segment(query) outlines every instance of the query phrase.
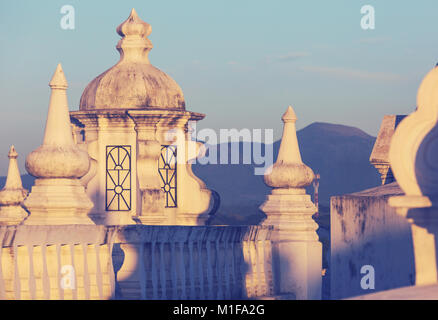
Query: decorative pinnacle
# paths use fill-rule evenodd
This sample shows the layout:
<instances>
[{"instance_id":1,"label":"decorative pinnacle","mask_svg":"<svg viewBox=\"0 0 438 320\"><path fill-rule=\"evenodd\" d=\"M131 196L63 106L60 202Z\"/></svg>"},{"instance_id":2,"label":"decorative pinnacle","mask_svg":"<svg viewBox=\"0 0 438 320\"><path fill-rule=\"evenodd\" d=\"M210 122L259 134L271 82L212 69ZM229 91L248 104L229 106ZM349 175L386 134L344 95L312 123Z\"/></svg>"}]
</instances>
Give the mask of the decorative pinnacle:
<instances>
[{"instance_id":1,"label":"decorative pinnacle","mask_svg":"<svg viewBox=\"0 0 438 320\"><path fill-rule=\"evenodd\" d=\"M300 151L298 144L296 133L295 123L297 119L295 112L292 106L288 106L286 111L282 117L282 121L284 122L284 126L282 139L280 145L279 153L277 158L277 162L292 163L302 163Z\"/></svg>"},{"instance_id":2,"label":"decorative pinnacle","mask_svg":"<svg viewBox=\"0 0 438 320\"><path fill-rule=\"evenodd\" d=\"M143 38L149 36L152 30L151 25L143 21L138 15L134 8L133 8L127 20L118 26L116 30L119 35L123 37L127 37L135 35L139 36Z\"/></svg>"},{"instance_id":3,"label":"decorative pinnacle","mask_svg":"<svg viewBox=\"0 0 438 320\"><path fill-rule=\"evenodd\" d=\"M122 38L118 43L116 47L121 56L121 61L136 62L149 64L148 54L153 46L150 40L147 38L150 34L152 30L151 25L141 20L135 10L136 9L132 9L128 19L118 26L116 30L117 32Z\"/></svg>"},{"instance_id":4,"label":"decorative pinnacle","mask_svg":"<svg viewBox=\"0 0 438 320\"><path fill-rule=\"evenodd\" d=\"M49 86L53 89L66 89L68 86L68 84L63 71L61 64L59 63L54 73L50 82L49 81Z\"/></svg>"},{"instance_id":5,"label":"decorative pinnacle","mask_svg":"<svg viewBox=\"0 0 438 320\"><path fill-rule=\"evenodd\" d=\"M288 107L285 113L283 114L282 119L284 123L289 122L296 122L297 118L297 117L292 107L293 106L288 106Z\"/></svg>"},{"instance_id":6,"label":"decorative pinnacle","mask_svg":"<svg viewBox=\"0 0 438 320\"><path fill-rule=\"evenodd\" d=\"M22 185L21 176L20 177L17 161L18 154L15 149L13 145L12 145L8 154L9 162L8 174L7 176L6 183L4 189L22 189Z\"/></svg>"},{"instance_id":7,"label":"decorative pinnacle","mask_svg":"<svg viewBox=\"0 0 438 320\"><path fill-rule=\"evenodd\" d=\"M72 135L66 90L67 88L67 82L61 65L59 63L49 84L52 90L50 99L43 144L50 145L65 146L74 144ZM63 89L61 90L55 90L57 89Z\"/></svg>"},{"instance_id":8,"label":"decorative pinnacle","mask_svg":"<svg viewBox=\"0 0 438 320\"><path fill-rule=\"evenodd\" d=\"M314 179L314 173L309 167L302 162L296 131L295 123L297 119L296 115L292 107L290 105L282 117L284 124L283 133L280 145L278 156L276 161L272 167L268 168L267 172L264 177L265 183L269 186L276 188L302 188L311 184Z\"/></svg>"},{"instance_id":9,"label":"decorative pinnacle","mask_svg":"<svg viewBox=\"0 0 438 320\"><path fill-rule=\"evenodd\" d=\"M13 144L10 148L8 155L8 158L11 159L16 159L18 156L18 154L15 149L14 145Z\"/></svg>"},{"instance_id":10,"label":"decorative pinnacle","mask_svg":"<svg viewBox=\"0 0 438 320\"><path fill-rule=\"evenodd\" d=\"M42 145L28 155L26 159L26 170L35 177L40 178L59 178L72 179L79 178L85 175L88 171L90 163L88 153L77 146L73 139L71 123L69 112L65 77L60 64L59 64L51 81L51 92L43 141ZM61 90L55 90L58 88L64 88Z\"/></svg>"}]
</instances>

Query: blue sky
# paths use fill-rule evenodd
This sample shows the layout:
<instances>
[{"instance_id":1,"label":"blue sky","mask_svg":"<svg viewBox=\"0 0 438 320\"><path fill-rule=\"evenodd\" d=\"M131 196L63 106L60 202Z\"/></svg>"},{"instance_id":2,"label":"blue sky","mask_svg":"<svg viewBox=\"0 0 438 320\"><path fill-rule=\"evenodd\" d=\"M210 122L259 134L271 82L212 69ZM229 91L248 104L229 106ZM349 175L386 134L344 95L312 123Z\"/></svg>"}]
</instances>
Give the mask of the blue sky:
<instances>
[{"instance_id":1,"label":"blue sky","mask_svg":"<svg viewBox=\"0 0 438 320\"><path fill-rule=\"evenodd\" d=\"M154 46L150 54L151 63L172 76L183 89L188 110L206 113L207 117L199 123L198 128L274 128L276 139L281 135L282 124L280 118L288 105L293 105L298 116L298 129L316 121L345 124L358 127L376 136L383 114L409 114L415 107L416 92L423 76L438 62L438 44L435 40L438 32L438 2L424 0L420 2L339 0L327 1L191 1L84 1L19 1L0 2L0 37L2 44L0 55L0 175L5 175L7 168L7 154L10 144L14 144L20 154L20 167L24 174L24 156L41 144L50 93L48 83L58 62L62 63L70 86L68 91L70 110L77 110L82 91L92 79L116 63L119 56L115 46L119 38L114 29L127 18L132 7L136 9L140 17L152 25L151 40ZM360 7L368 4L374 6L376 15L376 30L362 30ZM60 26L61 17L60 8L67 3L75 8L75 30L63 30Z\"/></svg>"}]
</instances>

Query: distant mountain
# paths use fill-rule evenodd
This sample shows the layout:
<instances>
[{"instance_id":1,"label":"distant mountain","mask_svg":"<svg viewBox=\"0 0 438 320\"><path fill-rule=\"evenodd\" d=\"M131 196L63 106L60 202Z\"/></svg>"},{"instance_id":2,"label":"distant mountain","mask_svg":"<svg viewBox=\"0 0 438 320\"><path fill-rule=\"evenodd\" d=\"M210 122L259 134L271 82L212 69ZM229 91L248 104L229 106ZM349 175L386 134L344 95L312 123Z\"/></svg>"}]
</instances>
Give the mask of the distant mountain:
<instances>
[{"instance_id":1,"label":"distant mountain","mask_svg":"<svg viewBox=\"0 0 438 320\"><path fill-rule=\"evenodd\" d=\"M369 162L369 157L376 139L361 130L353 127L326 123L314 123L297 132L298 139L303 161L321 176L319 191L320 206L322 211L329 211L330 196L340 195L359 191L368 188L379 185L380 181L379 174ZM209 164L205 165L197 164L193 165L193 172L204 181L210 189L217 191L221 197L221 205L213 221L218 224L225 223L235 224L244 223L257 223L264 218L264 214L257 208L264 202L266 195L270 192L270 188L265 185L262 176L254 175L254 163L249 165L237 164ZM254 147L261 147L264 151L265 145L258 146L254 143L240 142L239 146L241 154L245 144ZM280 141L276 141L273 146L275 159L277 157ZM313 187L309 187L308 192L313 196ZM221 145L217 147L219 159ZM229 153L233 144L229 143L228 147Z\"/></svg>"},{"instance_id":2,"label":"distant mountain","mask_svg":"<svg viewBox=\"0 0 438 320\"><path fill-rule=\"evenodd\" d=\"M331 196L352 193L376 186L380 184L379 174L369 162L369 157L376 139L357 128L347 126L325 123L313 123L297 132L302 158L305 163L321 176L319 192L320 206L321 210L328 212L329 208L329 200ZM193 172L206 183L207 187L218 192L221 198L220 207L212 222L219 224L228 224L257 223L264 218L264 214L258 209L265 200L271 189L264 184L263 175L254 175L254 167L260 167L253 163L248 165L240 164L193 164ZM242 163L242 151L244 147L260 147L262 152L266 149L264 144L240 142L239 146L240 154L240 163ZM31 175L22 175L23 187L29 190L35 181ZM273 144L274 162L278 152L280 141ZM5 185L5 177L0 177L0 189ZM230 158L232 144L228 143L228 154ZM220 144L217 149L217 159L220 159ZM308 192L313 196L313 187L309 187Z\"/></svg>"},{"instance_id":3,"label":"distant mountain","mask_svg":"<svg viewBox=\"0 0 438 320\"><path fill-rule=\"evenodd\" d=\"M379 185L381 183L380 176L375 168L370 164L369 159L376 138L369 135L357 128L348 126L325 123L314 123L297 132L298 139L303 160L308 165L317 173L321 175L320 186L320 202L324 205L329 205L330 197L334 195L340 195L355 192Z\"/></svg>"}]
</instances>

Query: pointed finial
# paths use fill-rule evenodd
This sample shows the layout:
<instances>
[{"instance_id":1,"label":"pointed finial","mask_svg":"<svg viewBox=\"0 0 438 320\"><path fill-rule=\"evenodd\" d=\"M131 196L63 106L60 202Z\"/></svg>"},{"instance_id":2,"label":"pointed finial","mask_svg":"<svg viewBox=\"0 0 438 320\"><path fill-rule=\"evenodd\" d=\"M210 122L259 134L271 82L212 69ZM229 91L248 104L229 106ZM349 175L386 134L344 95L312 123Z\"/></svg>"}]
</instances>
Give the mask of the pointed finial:
<instances>
[{"instance_id":1,"label":"pointed finial","mask_svg":"<svg viewBox=\"0 0 438 320\"><path fill-rule=\"evenodd\" d=\"M119 35L123 37L129 37L127 36L137 35L143 37L149 36L152 30L151 25L143 21L138 15L134 8L133 8L128 18L123 23L118 26L116 30Z\"/></svg>"},{"instance_id":2,"label":"pointed finial","mask_svg":"<svg viewBox=\"0 0 438 320\"><path fill-rule=\"evenodd\" d=\"M129 15L128 20L131 19L133 22L133 20L140 21L141 21L141 20L138 15L135 9L136 8L132 8L130 13L130 17Z\"/></svg>"},{"instance_id":3,"label":"pointed finial","mask_svg":"<svg viewBox=\"0 0 438 320\"><path fill-rule=\"evenodd\" d=\"M289 122L296 122L297 118L297 117L294 110L293 110L292 106L288 106L288 107L285 113L283 114L282 119L284 123Z\"/></svg>"},{"instance_id":4,"label":"pointed finial","mask_svg":"<svg viewBox=\"0 0 438 320\"><path fill-rule=\"evenodd\" d=\"M74 144L71 127L66 89L67 89L67 82L61 64L58 65L49 84L52 90L50 99L43 144L63 146ZM63 89L61 90L55 90L57 89Z\"/></svg>"},{"instance_id":5,"label":"pointed finial","mask_svg":"<svg viewBox=\"0 0 438 320\"><path fill-rule=\"evenodd\" d=\"M61 64L59 63L54 73L50 82L49 81L49 86L53 89L66 89L68 86L67 79L66 81L65 75L62 68Z\"/></svg>"},{"instance_id":6,"label":"pointed finial","mask_svg":"<svg viewBox=\"0 0 438 320\"><path fill-rule=\"evenodd\" d=\"M268 170L264 177L265 183L271 187L280 188L301 188L310 185L314 178L314 172L306 165L302 161L296 133L295 123L297 119L296 115L292 107L290 105L282 117L284 124L283 132L278 155L276 162Z\"/></svg>"},{"instance_id":7,"label":"pointed finial","mask_svg":"<svg viewBox=\"0 0 438 320\"><path fill-rule=\"evenodd\" d=\"M18 167L17 160L18 154L15 149L13 145L10 148L8 155L9 161L9 165L7 178L6 183L4 189L22 189L22 182Z\"/></svg>"},{"instance_id":8,"label":"pointed finial","mask_svg":"<svg viewBox=\"0 0 438 320\"><path fill-rule=\"evenodd\" d=\"M87 173L89 166L89 160L88 153L82 150L74 143L69 112L67 94L67 90L55 90L66 82L64 74L59 64L51 81L51 93L43 141L42 145L27 156L26 161L26 170L32 175L39 178L64 178L81 177Z\"/></svg>"},{"instance_id":9,"label":"pointed finial","mask_svg":"<svg viewBox=\"0 0 438 320\"><path fill-rule=\"evenodd\" d=\"M8 155L8 158L11 159L16 159L18 156L18 154L15 149L14 145L11 145Z\"/></svg>"},{"instance_id":10,"label":"pointed finial","mask_svg":"<svg viewBox=\"0 0 438 320\"><path fill-rule=\"evenodd\" d=\"M152 30L151 25L143 21L138 15L134 8L133 8L130 13L129 17L117 27L116 31L122 38L118 43L116 47L121 55L121 61L131 61L149 63L148 54L153 47L151 41L147 38L151 33Z\"/></svg>"},{"instance_id":11,"label":"pointed finial","mask_svg":"<svg viewBox=\"0 0 438 320\"><path fill-rule=\"evenodd\" d=\"M296 132L295 124L297 117L294 110L292 106L288 106L287 111L282 115L282 120L284 123L284 127L283 132L282 141L280 145L279 153L277 158L277 162L282 161L280 162L297 163L302 163L302 161L297 139Z\"/></svg>"},{"instance_id":12,"label":"pointed finial","mask_svg":"<svg viewBox=\"0 0 438 320\"><path fill-rule=\"evenodd\" d=\"M26 218L28 214L21 206L22 201L25 199L28 193L26 189L23 188L21 178L18 167L17 160L18 155L13 145L11 146L8 154L9 160L9 164L7 177L5 186L0 192L0 225L12 225L21 223Z\"/></svg>"}]
</instances>

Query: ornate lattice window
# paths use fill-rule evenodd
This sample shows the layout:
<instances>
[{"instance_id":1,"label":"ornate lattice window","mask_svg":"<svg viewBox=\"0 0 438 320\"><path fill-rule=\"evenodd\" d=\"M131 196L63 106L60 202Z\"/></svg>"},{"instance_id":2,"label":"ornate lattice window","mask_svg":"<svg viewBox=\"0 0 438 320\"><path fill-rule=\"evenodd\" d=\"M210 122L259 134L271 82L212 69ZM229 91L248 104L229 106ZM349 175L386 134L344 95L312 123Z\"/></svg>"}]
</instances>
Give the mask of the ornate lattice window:
<instances>
[{"instance_id":1,"label":"ornate lattice window","mask_svg":"<svg viewBox=\"0 0 438 320\"><path fill-rule=\"evenodd\" d=\"M176 146L169 146L163 145L161 149L161 155L159 159L158 168L159 173L161 178L161 187L165 193L166 203L166 208L173 207L177 207L177 150Z\"/></svg>"},{"instance_id":2,"label":"ornate lattice window","mask_svg":"<svg viewBox=\"0 0 438 320\"><path fill-rule=\"evenodd\" d=\"M131 210L131 146L106 146L106 211L127 211Z\"/></svg>"}]
</instances>

